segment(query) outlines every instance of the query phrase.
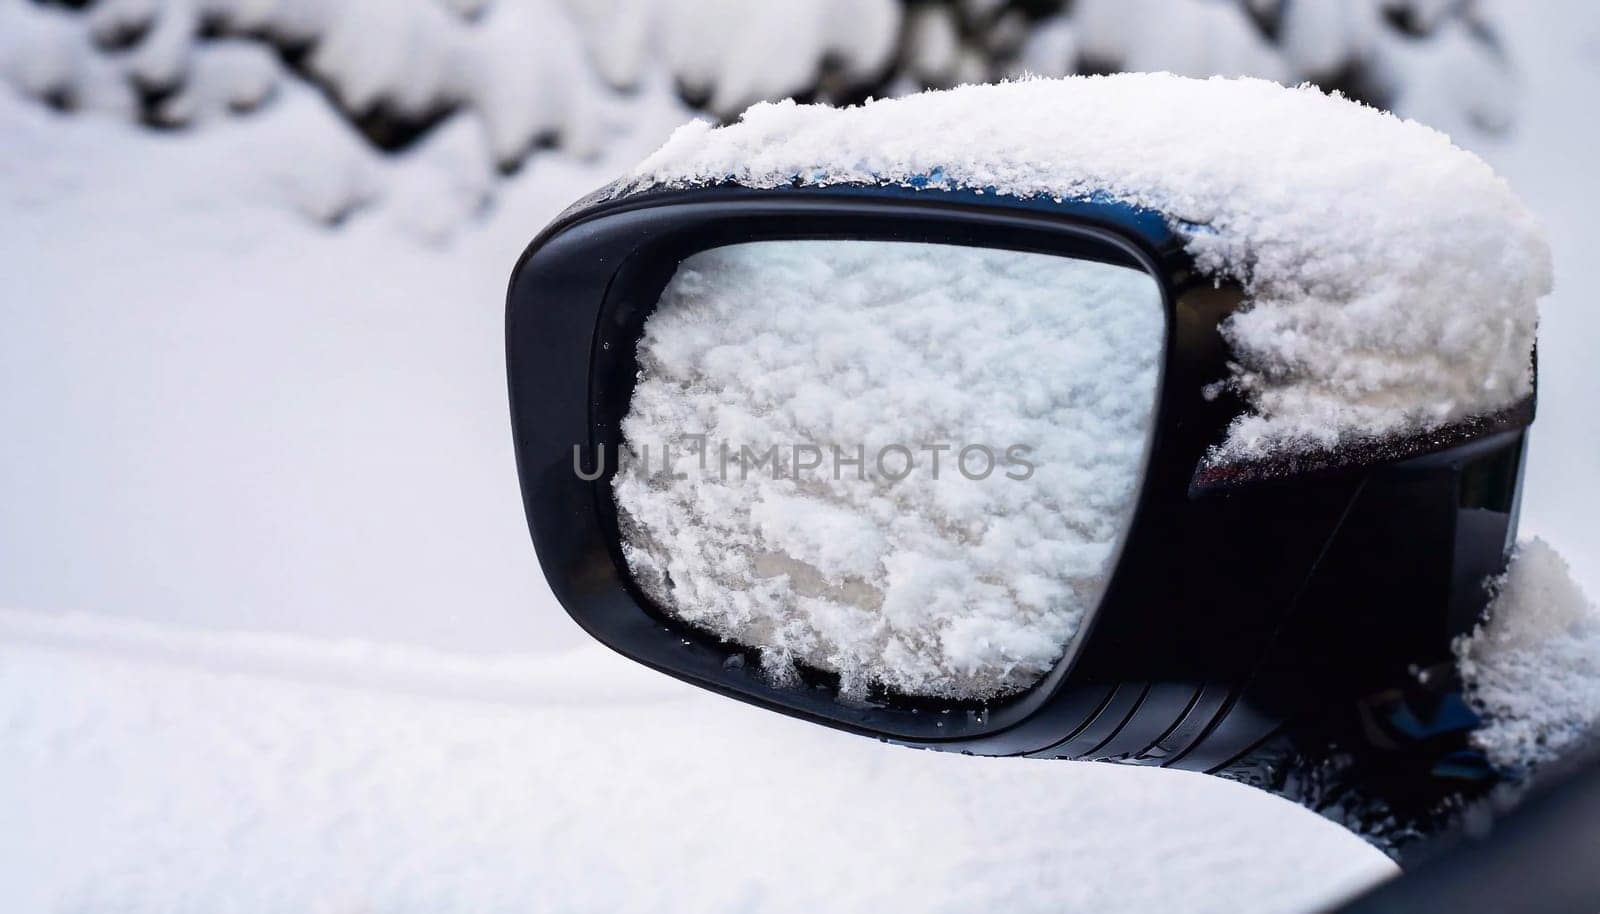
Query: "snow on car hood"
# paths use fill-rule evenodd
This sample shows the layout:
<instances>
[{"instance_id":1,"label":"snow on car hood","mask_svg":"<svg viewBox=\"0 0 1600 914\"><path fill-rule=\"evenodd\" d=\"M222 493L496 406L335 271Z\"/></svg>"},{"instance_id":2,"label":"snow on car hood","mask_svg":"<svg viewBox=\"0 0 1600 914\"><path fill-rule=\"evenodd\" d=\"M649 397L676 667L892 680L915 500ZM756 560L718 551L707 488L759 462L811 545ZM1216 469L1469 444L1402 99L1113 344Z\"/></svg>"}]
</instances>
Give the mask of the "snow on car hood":
<instances>
[{"instance_id":1,"label":"snow on car hood","mask_svg":"<svg viewBox=\"0 0 1600 914\"><path fill-rule=\"evenodd\" d=\"M1552 287L1549 247L1530 213L1484 162L1432 129L1309 87L1291 89L1257 79L1187 79L1165 74L1122 74L969 86L841 108L785 102L752 106L735 125L686 124L636 169L629 189L729 182L755 187L865 183L976 189L1019 197L1101 195L1164 213L1206 274L1243 285L1248 303L1222 325L1233 355L1228 382L1249 404L1211 455L1213 463L1263 459L1285 453L1330 452L1356 443L1419 432L1494 413L1530 396L1537 300Z\"/></svg>"}]
</instances>

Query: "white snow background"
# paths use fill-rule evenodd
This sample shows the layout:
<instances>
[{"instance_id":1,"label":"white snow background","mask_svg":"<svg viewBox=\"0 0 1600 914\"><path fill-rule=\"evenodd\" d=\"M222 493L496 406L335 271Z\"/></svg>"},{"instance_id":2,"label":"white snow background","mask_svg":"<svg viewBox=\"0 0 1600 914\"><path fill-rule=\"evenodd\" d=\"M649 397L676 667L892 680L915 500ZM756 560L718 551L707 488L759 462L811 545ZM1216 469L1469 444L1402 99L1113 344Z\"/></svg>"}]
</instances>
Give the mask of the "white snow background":
<instances>
[{"instance_id":1,"label":"white snow background","mask_svg":"<svg viewBox=\"0 0 1600 914\"><path fill-rule=\"evenodd\" d=\"M686 116L662 73L640 70L632 94L592 93L593 156L538 152L502 181L479 125L462 118L399 157L376 159L311 89L285 81L258 113L177 134L136 129L113 117L61 116L0 87L0 608L0 832L0 904L6 911L400 911L1307 910L1392 870L1374 850L1305 811L1238 786L1184 773L1070 763L980 760L888 748L700 694L592 648L544 589L520 513L506 417L501 332L504 281L519 249L561 206L636 163ZM1600 91L1600 11L1584 0L1524 4L1488 3L1518 75L1508 86L1415 78L1399 109L1450 131L1492 163L1545 222L1554 245L1558 287L1542 307L1539 404L1522 524L1566 554L1588 593L1600 592L1593 519L1600 513L1599 328L1585 283L1599 233L1591 101ZM1516 125L1503 139L1472 132L1452 93L1510 94ZM729 104L786 87L778 76L726 90ZM1192 59L1174 69L1235 69L1235 62Z\"/></svg>"}]
</instances>

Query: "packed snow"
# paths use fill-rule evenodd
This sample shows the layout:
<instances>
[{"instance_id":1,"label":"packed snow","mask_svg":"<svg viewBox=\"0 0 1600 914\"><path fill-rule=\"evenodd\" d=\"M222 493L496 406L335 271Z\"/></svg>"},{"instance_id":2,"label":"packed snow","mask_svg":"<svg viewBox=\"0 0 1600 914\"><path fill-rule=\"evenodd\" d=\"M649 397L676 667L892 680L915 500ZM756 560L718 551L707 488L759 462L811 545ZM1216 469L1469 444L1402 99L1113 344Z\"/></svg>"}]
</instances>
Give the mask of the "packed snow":
<instances>
[{"instance_id":1,"label":"packed snow","mask_svg":"<svg viewBox=\"0 0 1600 914\"><path fill-rule=\"evenodd\" d=\"M1211 456L1223 462L1307 451L1326 452L1354 442L1425 430L1494 413L1530 396L1537 301L1551 289L1550 249L1532 215L1483 161L1430 128L1308 88L1290 89L1262 80L1192 80L1165 74L1124 74L961 87L842 109L788 102L755 105L735 124L717 128L699 120L685 125L634 171L632 188L730 182L759 187L868 183L974 188L1018 197L1103 195L1161 212L1185 235L1188 249L1206 273L1243 284L1248 304L1223 324L1234 359L1229 382L1250 404Z\"/></svg>"},{"instance_id":2,"label":"packed snow","mask_svg":"<svg viewBox=\"0 0 1600 914\"><path fill-rule=\"evenodd\" d=\"M1220 914L1292 914L1320 907L1395 872L1383 855L1339 827L1280 798L1202 775L1058 761L988 760L894 748L707 695L594 646L485 677L476 658L412 650L334 649L303 639L201 634L98 620L0 612L0 906L10 914L74 911L266 913L331 911L441 914L499 912L933 912L1090 910L1115 914L1171 909Z\"/></svg>"},{"instance_id":3,"label":"packed snow","mask_svg":"<svg viewBox=\"0 0 1600 914\"><path fill-rule=\"evenodd\" d=\"M1483 623L1456 644L1460 668L1471 697L1487 722L1473 737L1499 766L1522 771L1561 756L1574 746L1600 736L1600 628L1600 612L1572 578L1566 560L1542 539L1534 538L1520 544L1505 574L1492 583L1494 596Z\"/></svg>"},{"instance_id":4,"label":"packed snow","mask_svg":"<svg viewBox=\"0 0 1600 914\"><path fill-rule=\"evenodd\" d=\"M795 662L840 673L846 694L879 685L912 695L985 698L1026 688L1050 670L1099 601L1141 477L1164 347L1165 321L1159 288L1142 270L1047 255L956 246L862 241L776 241L715 248L683 261L638 341L640 374L623 430L635 464L614 479L633 571L646 590L673 614L760 653L780 677ZM662 466L668 447L681 450L671 473ZM771 450L770 464L749 465Z\"/></svg>"}]
</instances>

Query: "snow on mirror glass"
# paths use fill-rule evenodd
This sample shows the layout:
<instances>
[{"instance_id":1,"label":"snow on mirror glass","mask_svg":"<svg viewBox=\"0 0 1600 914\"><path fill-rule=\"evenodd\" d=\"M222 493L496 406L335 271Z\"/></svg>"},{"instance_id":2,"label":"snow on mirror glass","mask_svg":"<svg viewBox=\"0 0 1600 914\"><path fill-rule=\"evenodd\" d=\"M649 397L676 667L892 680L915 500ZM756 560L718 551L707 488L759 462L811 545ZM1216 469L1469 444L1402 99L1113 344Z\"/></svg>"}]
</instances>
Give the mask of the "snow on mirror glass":
<instances>
[{"instance_id":1,"label":"snow on mirror glass","mask_svg":"<svg viewBox=\"0 0 1600 914\"><path fill-rule=\"evenodd\" d=\"M1124 266L1018 251L904 242L801 240L746 243L703 251L682 261L638 340L638 380L623 426L623 462L613 481L626 559L639 586L668 614L756 652L768 676L792 681L799 665L839 674L842 696L859 698L876 688L907 695L982 700L1027 689L1064 655L1099 602L1127 527L1142 476L1166 339L1159 287L1147 273Z\"/></svg>"}]
</instances>

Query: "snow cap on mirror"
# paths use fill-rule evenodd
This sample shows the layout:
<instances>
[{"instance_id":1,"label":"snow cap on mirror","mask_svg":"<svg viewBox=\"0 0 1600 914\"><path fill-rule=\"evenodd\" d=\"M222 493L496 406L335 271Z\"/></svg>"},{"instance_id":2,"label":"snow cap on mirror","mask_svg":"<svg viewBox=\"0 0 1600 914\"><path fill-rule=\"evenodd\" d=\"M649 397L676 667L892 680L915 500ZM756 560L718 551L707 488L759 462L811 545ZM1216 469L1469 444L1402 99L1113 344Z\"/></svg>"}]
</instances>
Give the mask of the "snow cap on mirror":
<instances>
[{"instance_id":1,"label":"snow cap on mirror","mask_svg":"<svg viewBox=\"0 0 1600 914\"><path fill-rule=\"evenodd\" d=\"M1322 452L1431 430L1505 410L1530 396L1537 303L1552 287L1549 246L1531 214L1483 161L1430 128L1310 87L1290 88L1255 79L1188 79L1165 74L1123 74L973 85L840 109L786 102L754 105L733 125L686 124L635 170L630 190L730 182L748 186L871 184L976 189L1019 197L1107 197L1163 213L1206 275L1241 284L1247 303L1221 327L1233 355L1227 382L1249 404L1209 459L1220 464Z\"/></svg>"},{"instance_id":2,"label":"snow cap on mirror","mask_svg":"<svg viewBox=\"0 0 1600 914\"><path fill-rule=\"evenodd\" d=\"M1469 699L1485 721L1473 738L1496 765L1513 770L1530 770L1600 738L1600 612L1577 584L1565 559L1543 539L1535 538L1522 542L1513 553L1506 572L1488 583L1492 599L1481 623L1468 635L1457 639L1454 647Z\"/></svg>"}]
</instances>

